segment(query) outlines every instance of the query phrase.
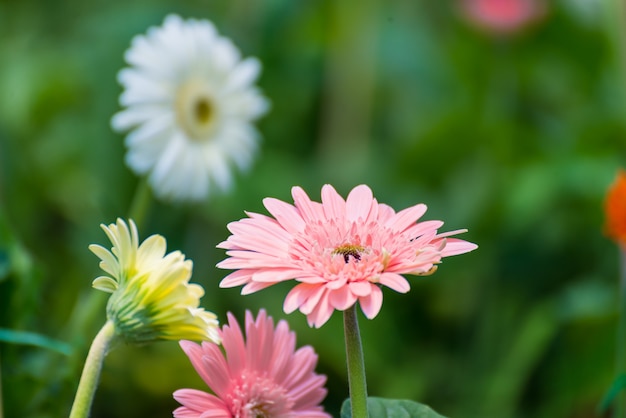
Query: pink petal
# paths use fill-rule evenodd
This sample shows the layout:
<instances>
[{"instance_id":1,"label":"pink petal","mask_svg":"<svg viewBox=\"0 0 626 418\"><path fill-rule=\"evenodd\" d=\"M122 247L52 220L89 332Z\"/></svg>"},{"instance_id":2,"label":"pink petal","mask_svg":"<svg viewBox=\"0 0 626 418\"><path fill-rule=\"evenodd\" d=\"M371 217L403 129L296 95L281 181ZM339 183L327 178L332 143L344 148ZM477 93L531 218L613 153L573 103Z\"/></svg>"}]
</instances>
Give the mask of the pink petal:
<instances>
[{"instance_id":1,"label":"pink petal","mask_svg":"<svg viewBox=\"0 0 626 418\"><path fill-rule=\"evenodd\" d=\"M274 198L267 198L262 201L264 205L285 230L292 234L300 232L305 228L306 224L300 215L299 211L294 206Z\"/></svg>"},{"instance_id":2,"label":"pink petal","mask_svg":"<svg viewBox=\"0 0 626 418\"><path fill-rule=\"evenodd\" d=\"M197 418L200 416L198 411L195 411L183 406L184 407L180 407L173 411L173 416L176 418Z\"/></svg>"},{"instance_id":3,"label":"pink petal","mask_svg":"<svg viewBox=\"0 0 626 418\"><path fill-rule=\"evenodd\" d=\"M248 348L246 358L247 365L250 370L266 370L271 360L274 349L274 326L272 317L268 318L265 310L261 309L255 321L250 311L246 310L246 318L245 322L246 328L246 335L247 339L246 346L255 348L251 350Z\"/></svg>"},{"instance_id":4,"label":"pink petal","mask_svg":"<svg viewBox=\"0 0 626 418\"><path fill-rule=\"evenodd\" d=\"M324 211L327 219L344 219L346 212L346 203L340 195L336 191L331 185L327 184L323 186L321 193L321 197Z\"/></svg>"},{"instance_id":5,"label":"pink petal","mask_svg":"<svg viewBox=\"0 0 626 418\"><path fill-rule=\"evenodd\" d=\"M221 416L230 417L230 413L225 404L221 399L213 395L194 389L181 389L174 392L173 396L175 400L182 404L183 406L174 411L174 417L199 417L201 413L205 413L207 411L213 411L215 417Z\"/></svg>"},{"instance_id":6,"label":"pink petal","mask_svg":"<svg viewBox=\"0 0 626 418\"><path fill-rule=\"evenodd\" d=\"M296 351L292 352L291 359L291 363L284 381L285 386L293 387L303 380L309 372L313 370L317 361L317 356L311 346L303 346Z\"/></svg>"},{"instance_id":7,"label":"pink petal","mask_svg":"<svg viewBox=\"0 0 626 418\"><path fill-rule=\"evenodd\" d=\"M229 224L229 228L233 234L228 240L239 249L243 249L261 252L271 254L283 254L287 252L289 248L290 236L279 232L281 230L278 225L270 227L261 223L249 223L242 220L233 224Z\"/></svg>"},{"instance_id":8,"label":"pink petal","mask_svg":"<svg viewBox=\"0 0 626 418\"><path fill-rule=\"evenodd\" d=\"M340 276L334 280L328 281L326 283L326 287L329 289L333 290L341 288L347 285L347 277L343 276ZM344 260L339 262L344 263Z\"/></svg>"},{"instance_id":9,"label":"pink petal","mask_svg":"<svg viewBox=\"0 0 626 418\"><path fill-rule=\"evenodd\" d=\"M276 283L270 282L271 283L263 282L257 282L253 281L245 285L241 290L241 295L248 295L264 289L269 287L275 284Z\"/></svg>"},{"instance_id":10,"label":"pink petal","mask_svg":"<svg viewBox=\"0 0 626 418\"><path fill-rule=\"evenodd\" d=\"M230 372L234 375L240 374L246 368L246 346L242 332L242 331L236 319L232 313L228 312L227 314L228 324L223 326L222 333L222 344L228 360L227 360Z\"/></svg>"},{"instance_id":11,"label":"pink petal","mask_svg":"<svg viewBox=\"0 0 626 418\"><path fill-rule=\"evenodd\" d=\"M302 411L302 410L294 414L294 418L332 418L332 416L324 412L323 411L320 407L316 408Z\"/></svg>"},{"instance_id":12,"label":"pink petal","mask_svg":"<svg viewBox=\"0 0 626 418\"><path fill-rule=\"evenodd\" d=\"M310 313L315 309L318 304L323 303L320 301L327 298L328 290L323 286L317 286L317 289L309 295L309 296L299 308L300 311L306 315Z\"/></svg>"},{"instance_id":13,"label":"pink petal","mask_svg":"<svg viewBox=\"0 0 626 418\"><path fill-rule=\"evenodd\" d=\"M230 269L234 270L241 269L256 270L257 268L254 262L250 262L250 259L247 257L242 257L238 256L242 253L261 254L256 252L248 251L240 251L236 252L232 251L227 252L228 258L220 262L216 265L218 268L225 269ZM271 263L274 264L279 264L277 263ZM282 267L282 265L279 266Z\"/></svg>"},{"instance_id":14,"label":"pink petal","mask_svg":"<svg viewBox=\"0 0 626 418\"><path fill-rule=\"evenodd\" d=\"M378 207L378 215L377 219L380 224L385 225L388 220L392 218L395 214L396 213L394 209L388 205L379 202Z\"/></svg>"},{"instance_id":15,"label":"pink petal","mask_svg":"<svg viewBox=\"0 0 626 418\"><path fill-rule=\"evenodd\" d=\"M417 248L434 245L433 240L436 240L436 230L429 229L422 231L421 235L417 237L412 239L411 244L412 247Z\"/></svg>"},{"instance_id":16,"label":"pink petal","mask_svg":"<svg viewBox=\"0 0 626 418\"><path fill-rule=\"evenodd\" d=\"M304 410L309 409L309 415L302 415L298 414L295 416L300 416L308 418L314 417L319 415L311 413L310 409L317 410L317 414L323 413L322 409L318 405L326 397L327 391L323 387L326 381L326 377L322 375L318 375L313 378L309 378L303 379L297 386L293 387L290 393L295 399L295 404L294 409ZM327 414L323 414L323 416L330 418Z\"/></svg>"},{"instance_id":17,"label":"pink petal","mask_svg":"<svg viewBox=\"0 0 626 418\"><path fill-rule=\"evenodd\" d=\"M377 286L372 285L372 289L371 293L367 296L359 298L359 302L362 310L365 315L368 319L373 319L377 315L380 310L382 306L382 301L383 297L382 292Z\"/></svg>"},{"instance_id":18,"label":"pink petal","mask_svg":"<svg viewBox=\"0 0 626 418\"><path fill-rule=\"evenodd\" d=\"M208 410L202 413L203 414L199 417L202 418L232 418L232 415L228 409L221 410L215 409L213 410Z\"/></svg>"},{"instance_id":19,"label":"pink petal","mask_svg":"<svg viewBox=\"0 0 626 418\"><path fill-rule=\"evenodd\" d=\"M207 350L202 359L202 369L203 373L201 375L207 384L218 397L223 398L226 396L229 390L231 378L227 361L217 346L213 346L211 350Z\"/></svg>"},{"instance_id":20,"label":"pink petal","mask_svg":"<svg viewBox=\"0 0 626 418\"><path fill-rule=\"evenodd\" d=\"M284 267L291 264L273 254L265 254L257 252L245 250L230 250L225 253L230 258L218 263L217 267L225 269L235 268ZM234 263L228 263L229 259L234 259L237 263L241 264L241 267L233 267Z\"/></svg>"},{"instance_id":21,"label":"pink petal","mask_svg":"<svg viewBox=\"0 0 626 418\"><path fill-rule=\"evenodd\" d=\"M334 311L328 300L328 292L325 292L319 303L316 304L314 309L308 314L301 309L299 310L307 315L307 321L310 326L314 326L315 328L319 328L330 319L331 316Z\"/></svg>"},{"instance_id":22,"label":"pink petal","mask_svg":"<svg viewBox=\"0 0 626 418\"><path fill-rule=\"evenodd\" d=\"M367 220L374 203L372 191L367 185L359 185L350 192L346 200L346 213L345 215L348 221L354 222L359 220L363 221Z\"/></svg>"},{"instance_id":23,"label":"pink petal","mask_svg":"<svg viewBox=\"0 0 626 418\"><path fill-rule=\"evenodd\" d=\"M274 336L275 342L275 349L270 364L272 364L270 372L271 377L287 386L286 380L289 372L292 368L290 363L293 361L293 353L295 352L296 342L296 338L295 333L289 330L288 323L284 320L280 320L277 325ZM314 355L315 361L318 357Z\"/></svg>"},{"instance_id":24,"label":"pink petal","mask_svg":"<svg viewBox=\"0 0 626 418\"><path fill-rule=\"evenodd\" d=\"M259 282L276 283L291 279L293 279L297 277L301 271L299 270L285 268L279 269L268 269L262 270L258 270L253 274L252 279L254 281Z\"/></svg>"},{"instance_id":25,"label":"pink petal","mask_svg":"<svg viewBox=\"0 0 626 418\"><path fill-rule=\"evenodd\" d=\"M417 205L407 208L399 212L393 217L387 220L384 226L388 228L393 231L402 231L404 230L416 222L427 210L427 206L423 204L417 204Z\"/></svg>"},{"instance_id":26,"label":"pink petal","mask_svg":"<svg viewBox=\"0 0 626 418\"><path fill-rule=\"evenodd\" d=\"M441 233L437 235L437 238L449 237L450 236L456 235L467 232L469 231L466 229L457 229L457 230Z\"/></svg>"},{"instance_id":27,"label":"pink petal","mask_svg":"<svg viewBox=\"0 0 626 418\"><path fill-rule=\"evenodd\" d=\"M469 252L474 250L478 248L476 244L462 240L453 238L447 238L445 247L441 252L441 256L450 256L457 255Z\"/></svg>"},{"instance_id":28,"label":"pink petal","mask_svg":"<svg viewBox=\"0 0 626 418\"><path fill-rule=\"evenodd\" d=\"M386 272L380 276L379 283L388 287L400 293L405 293L410 290L410 286L407 280L402 276L398 274L394 273L390 273Z\"/></svg>"},{"instance_id":29,"label":"pink petal","mask_svg":"<svg viewBox=\"0 0 626 418\"><path fill-rule=\"evenodd\" d=\"M349 283L349 286L350 290L354 295L359 296L364 296L368 295L371 291L371 283L367 281L363 280L359 281Z\"/></svg>"},{"instance_id":30,"label":"pink petal","mask_svg":"<svg viewBox=\"0 0 626 418\"><path fill-rule=\"evenodd\" d=\"M338 289L329 292L329 302L335 309L343 311L352 306L356 302L357 298L353 295L348 286L345 286Z\"/></svg>"},{"instance_id":31,"label":"pink petal","mask_svg":"<svg viewBox=\"0 0 626 418\"><path fill-rule=\"evenodd\" d=\"M303 272L303 270L297 278L297 281L304 283L315 284L326 283L327 281L326 279L315 274L315 272L310 273L308 272Z\"/></svg>"},{"instance_id":32,"label":"pink petal","mask_svg":"<svg viewBox=\"0 0 626 418\"><path fill-rule=\"evenodd\" d=\"M226 250L226 255L232 258L236 258L244 260L250 263L264 263L263 266L270 264L274 267L281 267L285 265L285 261L281 258L277 257L274 253L270 254L266 254L248 250L244 249L232 249L227 251Z\"/></svg>"},{"instance_id":33,"label":"pink petal","mask_svg":"<svg viewBox=\"0 0 626 418\"><path fill-rule=\"evenodd\" d=\"M275 235L278 239L285 240L289 240L292 234L283 228L277 220L271 217L265 215L250 213L248 218L243 218L236 222L228 224L230 228L235 228L239 227L244 228L257 228L267 232L269 234Z\"/></svg>"},{"instance_id":34,"label":"pink petal","mask_svg":"<svg viewBox=\"0 0 626 418\"><path fill-rule=\"evenodd\" d=\"M437 229L441 227L444 223L442 221L434 220L426 221L420 222L411 226L404 231L405 234L412 238L416 238L428 233L429 235L436 234Z\"/></svg>"},{"instance_id":35,"label":"pink petal","mask_svg":"<svg viewBox=\"0 0 626 418\"><path fill-rule=\"evenodd\" d=\"M255 270L236 270L228 275L220 282L219 287L222 288L228 288L237 286L245 284L251 281L251 277Z\"/></svg>"},{"instance_id":36,"label":"pink petal","mask_svg":"<svg viewBox=\"0 0 626 418\"><path fill-rule=\"evenodd\" d=\"M292 196L294 200L294 204L301 214L304 220L310 222L314 222L323 219L323 213L324 214L322 205L316 202L312 202L308 196L301 187L292 187Z\"/></svg>"},{"instance_id":37,"label":"pink petal","mask_svg":"<svg viewBox=\"0 0 626 418\"><path fill-rule=\"evenodd\" d=\"M315 284L301 283L294 287L287 295L284 302L283 309L285 313L291 313L300 307L309 297L317 292L320 286Z\"/></svg>"},{"instance_id":38,"label":"pink petal","mask_svg":"<svg viewBox=\"0 0 626 418\"><path fill-rule=\"evenodd\" d=\"M205 382L208 386L211 379L204 367L203 361L204 351L202 346L190 341L182 340L178 343L188 357L194 368L199 375ZM214 343L207 342L205 344L212 344Z\"/></svg>"}]
</instances>

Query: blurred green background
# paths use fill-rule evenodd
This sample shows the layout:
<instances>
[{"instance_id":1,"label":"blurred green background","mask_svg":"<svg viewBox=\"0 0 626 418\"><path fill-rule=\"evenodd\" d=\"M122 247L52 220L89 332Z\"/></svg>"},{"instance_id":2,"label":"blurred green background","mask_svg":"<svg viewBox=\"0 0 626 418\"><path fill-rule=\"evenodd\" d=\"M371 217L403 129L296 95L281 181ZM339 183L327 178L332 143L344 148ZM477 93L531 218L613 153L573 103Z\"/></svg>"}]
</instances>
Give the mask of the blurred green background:
<instances>
[{"instance_id":1,"label":"blurred green background","mask_svg":"<svg viewBox=\"0 0 626 418\"><path fill-rule=\"evenodd\" d=\"M244 216L243 210L263 212L262 197L271 196L290 201L290 187L301 184L316 201L323 183L332 183L344 196L355 184L368 183L379 200L399 209L421 202L430 206L425 218L445 220L444 230L469 228L464 238L479 244L478 251L445 260L435 276L411 278L412 290L404 296L385 289L382 312L371 322L360 315L370 395L418 400L449 417L486 418L531 417L590 417L613 380L617 315L618 249L602 234L604 195L618 168L626 165L626 77L622 53L626 39L610 28L621 27L608 3L572 0L549 3L543 18L524 30L504 37L479 30L465 20L456 1L317 1L173 0L101 1L1 0L0 13L0 328L33 332L69 344L71 355L32 345L0 343L3 405L5 417L67 417L89 343L105 320L106 295L91 289L91 280L100 274L96 257L87 250L89 243L109 244L99 225L126 216L139 179L123 164L124 140L108 126L122 88L115 81L131 37L161 23L168 13L213 20L222 34L232 38L245 56L259 56L264 66L259 85L272 104L272 111L258 123L263 139L261 154L248 174L238 174L235 188L200 205L154 204L140 232L142 238L157 232L167 237L169 250L179 249L195 262L193 280L207 289L201 304L224 319L228 310L242 319L245 309L265 308L276 318L286 318L298 335L298 344L312 344L320 355L318 371L329 376L326 409L336 417L347 392L341 314L337 314L320 330L309 329L302 313L283 314L282 301L292 284L286 283L243 298L237 289L220 290L217 283L228 273L214 268L225 254L214 246L229 235L225 225ZM92 417L170 416L177 405L170 394L179 387L205 388L175 341L140 347L119 347L107 357L93 408Z\"/></svg>"}]
</instances>

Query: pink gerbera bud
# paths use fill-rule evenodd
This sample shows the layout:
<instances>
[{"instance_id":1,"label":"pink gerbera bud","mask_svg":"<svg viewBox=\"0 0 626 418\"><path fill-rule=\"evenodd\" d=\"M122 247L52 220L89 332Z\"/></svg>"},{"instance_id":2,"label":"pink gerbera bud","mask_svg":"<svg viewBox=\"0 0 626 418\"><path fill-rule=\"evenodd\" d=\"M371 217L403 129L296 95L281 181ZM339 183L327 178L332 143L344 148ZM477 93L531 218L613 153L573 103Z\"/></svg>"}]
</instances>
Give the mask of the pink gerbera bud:
<instances>
[{"instance_id":1,"label":"pink gerbera bud","mask_svg":"<svg viewBox=\"0 0 626 418\"><path fill-rule=\"evenodd\" d=\"M242 294L249 294L283 281L294 279L299 283L287 294L283 308L288 314L298 309L307 316L309 325L319 327L327 321L334 310L346 310L358 301L365 315L371 319L377 315L382 305L382 285L404 294L410 289L409 283L401 274L424 275L433 273L443 257L465 253L478 248L475 244L451 237L466 230L437 233L443 222L439 221L416 222L426 211L425 204L419 204L396 213L391 207L377 202L368 186L360 185L353 189L345 201L329 184L322 188L322 203L313 202L299 186L292 189L293 205L271 198L266 198L263 203L273 217L248 212L249 217L227 225L232 235L217 247L227 249L228 258L219 263L217 267L237 270L221 280L220 287L233 287L243 285Z\"/></svg>"}]
</instances>

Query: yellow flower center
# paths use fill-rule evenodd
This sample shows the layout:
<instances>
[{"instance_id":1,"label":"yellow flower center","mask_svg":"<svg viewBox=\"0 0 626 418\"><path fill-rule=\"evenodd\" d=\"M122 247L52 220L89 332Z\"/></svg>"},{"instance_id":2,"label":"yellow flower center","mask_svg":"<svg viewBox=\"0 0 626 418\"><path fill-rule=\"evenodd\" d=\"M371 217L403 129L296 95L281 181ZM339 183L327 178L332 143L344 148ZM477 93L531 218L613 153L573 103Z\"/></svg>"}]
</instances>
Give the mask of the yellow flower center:
<instances>
[{"instance_id":1,"label":"yellow flower center","mask_svg":"<svg viewBox=\"0 0 626 418\"><path fill-rule=\"evenodd\" d=\"M345 263L349 263L350 257L353 257L356 261L360 261L361 257L361 253L365 251L364 247L357 245L348 244L344 244L334 249L332 252L333 255L343 255Z\"/></svg>"},{"instance_id":2,"label":"yellow flower center","mask_svg":"<svg viewBox=\"0 0 626 418\"><path fill-rule=\"evenodd\" d=\"M217 110L211 89L201 81L192 79L183 84L178 90L175 101L175 109L177 121L180 126L185 132L189 138L198 141L205 141L209 139L215 128L217 117Z\"/></svg>"}]
</instances>

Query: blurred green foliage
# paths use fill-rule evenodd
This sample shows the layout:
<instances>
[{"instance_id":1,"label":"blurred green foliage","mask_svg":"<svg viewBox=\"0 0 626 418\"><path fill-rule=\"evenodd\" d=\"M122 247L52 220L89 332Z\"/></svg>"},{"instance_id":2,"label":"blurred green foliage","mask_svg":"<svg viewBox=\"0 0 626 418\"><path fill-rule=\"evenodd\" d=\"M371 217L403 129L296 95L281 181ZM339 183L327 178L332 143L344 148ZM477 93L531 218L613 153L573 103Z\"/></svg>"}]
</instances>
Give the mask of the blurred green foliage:
<instances>
[{"instance_id":1,"label":"blurred green foliage","mask_svg":"<svg viewBox=\"0 0 626 418\"><path fill-rule=\"evenodd\" d=\"M337 313L321 330L308 329L303 315L282 313L282 301L291 285L283 284L242 298L238 289L219 290L217 285L226 272L213 268L225 255L214 246L227 237L226 223L244 217L243 210L263 212L261 198L271 196L290 201L290 186L301 185L317 200L322 184L331 182L343 195L355 185L367 182L379 200L399 209L424 201L429 207L426 218L446 220L446 229L469 228L465 238L480 245L476 252L446 260L434 277L412 278L412 292L402 296L386 289L382 312L371 322L360 316L370 395L410 399L427 404L446 417L591 417L614 376L618 251L602 234L604 194L618 167L626 165L626 72L599 1L575 10L583 2L552 2L544 20L514 37L498 38L471 28L462 18L454 1L340 2L153 0L93 2L29 0L0 2L0 328L34 333L72 345L71 357L42 347L0 341L4 416L57 417L68 413L88 346L105 319L105 296L89 287L99 272L96 258L86 249L89 243L109 244L98 225L126 216L138 181L123 163L123 139L108 126L121 90L115 79L131 37L161 23L167 13L210 19L248 55L259 56L264 66L259 84L272 103L272 111L258 124L264 138L260 155L250 173L238 175L235 189L196 206L155 204L140 231L142 239L155 232L166 236L169 250L179 249L194 261L194 280L207 289L201 305L223 317L230 310L242 319L244 310L264 307L276 318L286 318L298 334L298 344L312 344L321 356L318 371L329 376L326 408L336 417L347 392L341 316ZM181 387L205 388L177 344L164 343L142 347L119 347L107 356L92 417L169 416L177 404L170 394Z\"/></svg>"}]
</instances>

